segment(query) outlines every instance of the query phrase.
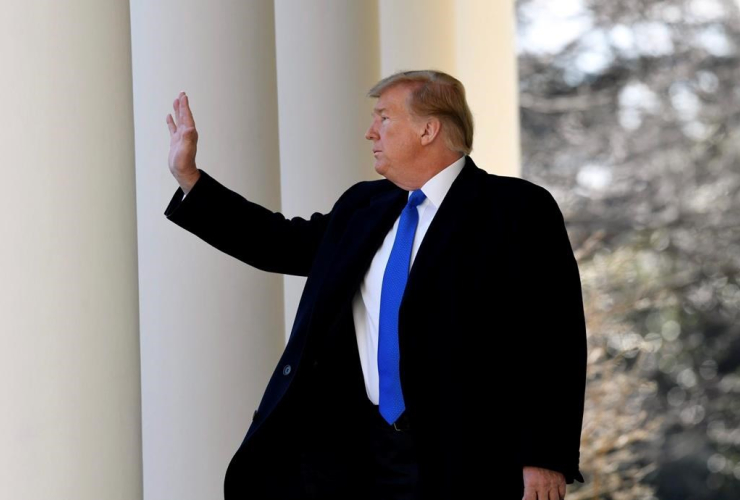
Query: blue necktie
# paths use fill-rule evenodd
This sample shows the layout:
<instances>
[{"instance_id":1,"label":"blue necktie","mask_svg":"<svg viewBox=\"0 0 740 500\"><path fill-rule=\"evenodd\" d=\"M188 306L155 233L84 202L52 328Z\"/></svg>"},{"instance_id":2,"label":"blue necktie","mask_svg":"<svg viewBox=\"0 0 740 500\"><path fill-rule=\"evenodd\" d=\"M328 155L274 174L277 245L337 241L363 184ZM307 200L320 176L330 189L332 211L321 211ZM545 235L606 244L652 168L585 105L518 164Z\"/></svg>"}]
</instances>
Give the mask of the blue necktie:
<instances>
[{"instance_id":1,"label":"blue necktie","mask_svg":"<svg viewBox=\"0 0 740 500\"><path fill-rule=\"evenodd\" d=\"M411 195L401 215L393 247L385 271L382 284L380 304L378 354L379 389L380 395L379 410L384 419L390 424L395 422L405 409L400 380L399 367L400 356L399 352L398 333L399 310L408 278L412 248L419 217L417 207L427 196L420 190L415 190Z\"/></svg>"}]
</instances>

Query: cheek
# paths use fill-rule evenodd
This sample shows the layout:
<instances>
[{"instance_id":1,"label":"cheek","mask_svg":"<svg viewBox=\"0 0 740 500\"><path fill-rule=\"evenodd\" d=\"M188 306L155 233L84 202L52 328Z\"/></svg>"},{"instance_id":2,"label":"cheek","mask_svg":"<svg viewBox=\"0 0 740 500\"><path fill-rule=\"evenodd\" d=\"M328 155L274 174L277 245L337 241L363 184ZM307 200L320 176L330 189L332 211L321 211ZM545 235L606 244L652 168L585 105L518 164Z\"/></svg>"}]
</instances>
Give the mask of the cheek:
<instances>
[{"instance_id":1,"label":"cheek","mask_svg":"<svg viewBox=\"0 0 740 500\"><path fill-rule=\"evenodd\" d=\"M397 138L397 142L398 148L402 150L407 153L411 154L414 150L415 138L412 133L406 133L402 136Z\"/></svg>"},{"instance_id":2,"label":"cheek","mask_svg":"<svg viewBox=\"0 0 740 500\"><path fill-rule=\"evenodd\" d=\"M383 142L385 148L396 149L399 144L403 143L404 139L399 133L399 131L395 129L391 126L384 129L381 135L381 139Z\"/></svg>"},{"instance_id":3,"label":"cheek","mask_svg":"<svg viewBox=\"0 0 740 500\"><path fill-rule=\"evenodd\" d=\"M391 151L395 149L396 142L392 134L387 134L383 139L383 146L384 150L386 150Z\"/></svg>"}]
</instances>

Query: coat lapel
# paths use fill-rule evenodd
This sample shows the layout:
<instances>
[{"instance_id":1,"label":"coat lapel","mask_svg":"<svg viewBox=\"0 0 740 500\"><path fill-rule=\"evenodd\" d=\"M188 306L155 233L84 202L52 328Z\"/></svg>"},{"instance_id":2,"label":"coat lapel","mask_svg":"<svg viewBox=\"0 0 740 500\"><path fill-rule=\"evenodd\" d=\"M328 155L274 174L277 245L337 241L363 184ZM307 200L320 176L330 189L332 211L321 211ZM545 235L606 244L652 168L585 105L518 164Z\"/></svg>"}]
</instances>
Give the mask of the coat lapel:
<instances>
[{"instance_id":1,"label":"coat lapel","mask_svg":"<svg viewBox=\"0 0 740 500\"><path fill-rule=\"evenodd\" d=\"M408 192L394 186L390 190L379 194L372 198L366 206L355 211L347 225L347 229L338 244L333 263L323 281L322 290L327 293L319 293L320 297L325 300L324 304L331 308L331 312L351 301L363 278L377 250L406 204Z\"/></svg>"},{"instance_id":2,"label":"coat lapel","mask_svg":"<svg viewBox=\"0 0 740 500\"><path fill-rule=\"evenodd\" d=\"M338 244L333 263L329 268L322 284L316 309L331 316L351 302L379 247L407 202L408 192L393 185L389 190L374 196L367 205L355 211L347 225L347 229ZM469 216L472 204L478 194L481 174L485 175L468 156L465 166L452 185L426 233L412 266L401 306L401 312L408 296L414 294L416 290L423 290L423 281L434 275L434 267L438 264L440 255L454 238L455 233L461 225L460 221Z\"/></svg>"},{"instance_id":3,"label":"coat lapel","mask_svg":"<svg viewBox=\"0 0 740 500\"><path fill-rule=\"evenodd\" d=\"M401 313L408 296L412 295L419 290L423 290L423 281L434 275L434 267L440 265L440 256L454 240L455 233L463 226L462 221L471 216L473 204L479 193L482 177L487 174L476 166L471 158L467 156L465 165L460 173L453 183L434 217L420 246L412 266L401 306Z\"/></svg>"}]
</instances>

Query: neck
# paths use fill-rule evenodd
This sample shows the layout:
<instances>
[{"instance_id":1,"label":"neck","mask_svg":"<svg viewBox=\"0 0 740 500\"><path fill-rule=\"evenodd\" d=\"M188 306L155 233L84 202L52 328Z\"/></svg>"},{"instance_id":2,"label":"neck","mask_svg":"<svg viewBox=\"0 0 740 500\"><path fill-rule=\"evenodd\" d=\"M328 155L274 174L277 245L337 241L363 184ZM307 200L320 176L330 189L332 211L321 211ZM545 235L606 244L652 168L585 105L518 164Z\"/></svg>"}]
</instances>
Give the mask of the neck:
<instances>
[{"instance_id":1,"label":"neck","mask_svg":"<svg viewBox=\"0 0 740 500\"><path fill-rule=\"evenodd\" d=\"M440 155L436 155L430 158L421 158L418 163L418 168L411 170L417 174L411 178L405 179L403 183L396 184L404 190L411 191L419 189L432 178L463 156L462 153L446 150L445 154Z\"/></svg>"}]
</instances>

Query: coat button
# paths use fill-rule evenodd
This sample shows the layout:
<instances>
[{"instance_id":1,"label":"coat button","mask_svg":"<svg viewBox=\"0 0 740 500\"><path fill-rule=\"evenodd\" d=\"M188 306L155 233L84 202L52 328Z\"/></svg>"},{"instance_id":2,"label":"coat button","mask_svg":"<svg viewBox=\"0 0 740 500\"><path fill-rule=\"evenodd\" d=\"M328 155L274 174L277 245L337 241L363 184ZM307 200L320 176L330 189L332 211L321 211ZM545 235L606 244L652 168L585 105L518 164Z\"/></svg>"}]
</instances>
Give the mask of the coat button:
<instances>
[{"instance_id":1,"label":"coat button","mask_svg":"<svg viewBox=\"0 0 740 500\"><path fill-rule=\"evenodd\" d=\"M290 364L288 364L284 366L282 373L286 376L290 374L292 369Z\"/></svg>"}]
</instances>

